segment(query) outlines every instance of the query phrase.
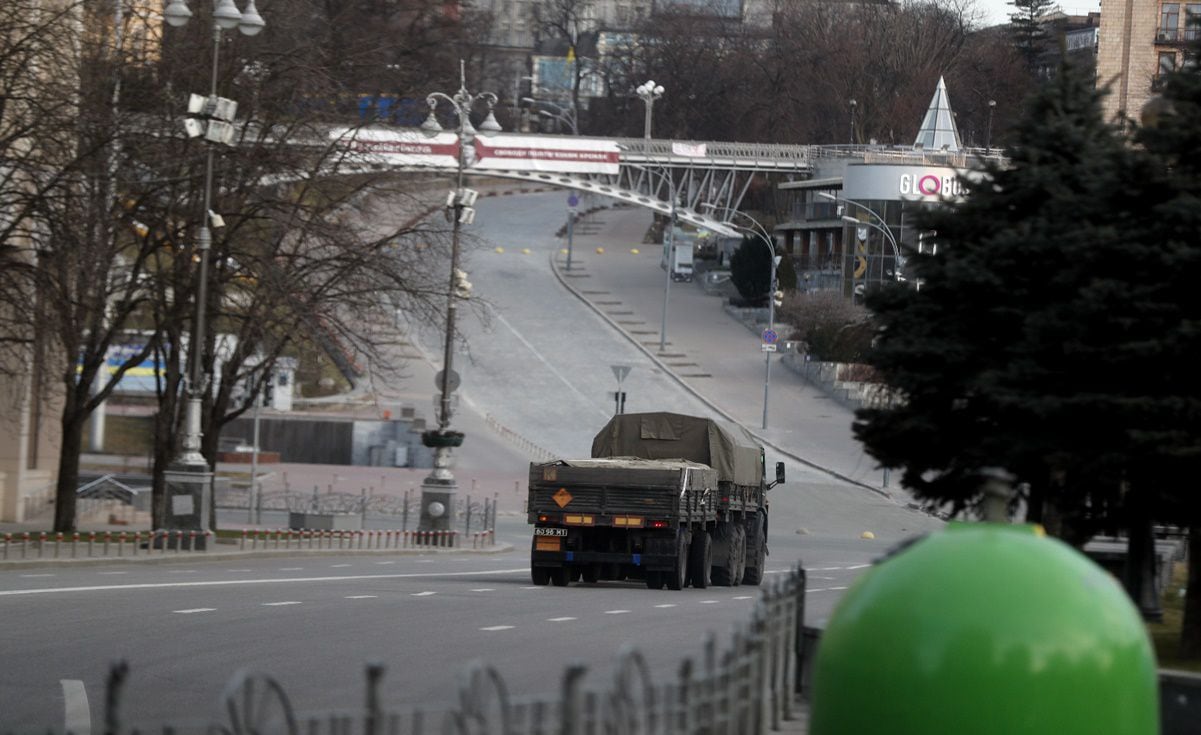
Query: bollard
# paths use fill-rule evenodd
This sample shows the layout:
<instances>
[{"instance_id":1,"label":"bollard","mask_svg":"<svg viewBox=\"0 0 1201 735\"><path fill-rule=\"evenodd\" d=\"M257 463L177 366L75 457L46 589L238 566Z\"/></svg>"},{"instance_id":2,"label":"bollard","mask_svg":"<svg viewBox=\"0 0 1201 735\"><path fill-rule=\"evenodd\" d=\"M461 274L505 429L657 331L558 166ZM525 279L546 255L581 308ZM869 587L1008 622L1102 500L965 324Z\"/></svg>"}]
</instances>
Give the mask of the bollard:
<instances>
[{"instance_id":1,"label":"bollard","mask_svg":"<svg viewBox=\"0 0 1201 735\"><path fill-rule=\"evenodd\" d=\"M195 541L196 537L196 532L193 530L189 532L189 536L188 551L196 551L196 545Z\"/></svg>"},{"instance_id":2,"label":"bollard","mask_svg":"<svg viewBox=\"0 0 1201 735\"><path fill-rule=\"evenodd\" d=\"M109 552L109 546L111 539L111 532L105 530L104 535L104 541L103 545L102 556L108 556Z\"/></svg>"},{"instance_id":3,"label":"bollard","mask_svg":"<svg viewBox=\"0 0 1201 735\"><path fill-rule=\"evenodd\" d=\"M4 535L4 546L3 559L7 560L9 557L9 547L11 543L11 534L7 532Z\"/></svg>"},{"instance_id":4,"label":"bollard","mask_svg":"<svg viewBox=\"0 0 1201 735\"><path fill-rule=\"evenodd\" d=\"M27 552L31 542L29 532L24 532L24 542L22 546L22 559L27 558Z\"/></svg>"},{"instance_id":5,"label":"bollard","mask_svg":"<svg viewBox=\"0 0 1201 735\"><path fill-rule=\"evenodd\" d=\"M58 532L56 536L54 554L54 558L59 558L60 554L60 549L63 538L62 532Z\"/></svg>"},{"instance_id":6,"label":"bollard","mask_svg":"<svg viewBox=\"0 0 1201 735\"><path fill-rule=\"evenodd\" d=\"M408 548L410 545L410 540L409 531L403 530L401 533L401 548Z\"/></svg>"},{"instance_id":7,"label":"bollard","mask_svg":"<svg viewBox=\"0 0 1201 735\"><path fill-rule=\"evenodd\" d=\"M125 532L121 531L118 536L117 554L118 558L123 556L123 549L125 542Z\"/></svg>"},{"instance_id":8,"label":"bollard","mask_svg":"<svg viewBox=\"0 0 1201 735\"><path fill-rule=\"evenodd\" d=\"M44 550L47 543L47 536L45 532L40 532L40 540L38 548L38 557L42 558L44 554Z\"/></svg>"},{"instance_id":9,"label":"bollard","mask_svg":"<svg viewBox=\"0 0 1201 735\"><path fill-rule=\"evenodd\" d=\"M240 550L244 551L246 550L247 530L243 528L241 536Z\"/></svg>"},{"instance_id":10,"label":"bollard","mask_svg":"<svg viewBox=\"0 0 1201 735\"><path fill-rule=\"evenodd\" d=\"M134 531L133 534L133 555L137 556L140 545L140 531Z\"/></svg>"}]
</instances>

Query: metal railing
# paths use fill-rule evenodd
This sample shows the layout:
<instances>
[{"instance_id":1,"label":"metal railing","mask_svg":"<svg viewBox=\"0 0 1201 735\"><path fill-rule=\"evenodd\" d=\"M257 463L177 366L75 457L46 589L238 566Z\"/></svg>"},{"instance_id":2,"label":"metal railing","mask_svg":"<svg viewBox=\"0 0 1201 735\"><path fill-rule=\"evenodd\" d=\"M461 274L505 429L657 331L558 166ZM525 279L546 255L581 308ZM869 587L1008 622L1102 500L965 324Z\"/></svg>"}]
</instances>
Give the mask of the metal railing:
<instances>
[{"instance_id":1,"label":"metal railing","mask_svg":"<svg viewBox=\"0 0 1201 735\"><path fill-rule=\"evenodd\" d=\"M49 532L8 532L0 535L0 561L41 560L113 557L131 557L199 552L210 548L211 531L158 530L154 531L112 531L61 533Z\"/></svg>"},{"instance_id":2,"label":"metal railing","mask_svg":"<svg viewBox=\"0 0 1201 735\"><path fill-rule=\"evenodd\" d=\"M358 710L300 712L281 684L270 675L244 670L234 675L221 694L218 715L211 721L148 727L138 722L138 732L229 734L238 735L263 732L316 735L471 735L487 733L501 735L590 735L601 733L616 735L749 735L777 731L800 714L794 705L800 689L804 642L811 639L803 628L805 572L798 568L764 588L749 621L736 625L731 636L720 646L716 634L707 634L699 662L687 657L677 665L675 677L653 676L647 658L632 645L621 649L615 674L609 684L585 685L586 665L568 665L558 678L556 691L525 697L512 696L501 672L481 660L470 663L460 672L456 701L419 709L387 709L381 695L385 667L377 662L365 666L365 704ZM104 729L112 733L129 731L121 708L129 667L122 661L111 667L105 693Z\"/></svg>"}]
</instances>

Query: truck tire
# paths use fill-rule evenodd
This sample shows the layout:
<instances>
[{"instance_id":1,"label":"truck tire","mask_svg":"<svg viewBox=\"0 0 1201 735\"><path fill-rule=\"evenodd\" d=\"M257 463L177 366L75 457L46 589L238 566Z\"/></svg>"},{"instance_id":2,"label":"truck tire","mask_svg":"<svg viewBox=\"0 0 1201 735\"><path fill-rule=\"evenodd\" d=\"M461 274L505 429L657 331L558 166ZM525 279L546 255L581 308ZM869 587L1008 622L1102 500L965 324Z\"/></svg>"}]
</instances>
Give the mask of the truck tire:
<instances>
[{"instance_id":1,"label":"truck tire","mask_svg":"<svg viewBox=\"0 0 1201 735\"><path fill-rule=\"evenodd\" d=\"M689 547L688 572L688 584L697 589L704 589L708 587L710 582L710 572L712 561L712 538L708 532L702 530L694 532L692 541Z\"/></svg>"},{"instance_id":2,"label":"truck tire","mask_svg":"<svg viewBox=\"0 0 1201 735\"><path fill-rule=\"evenodd\" d=\"M546 567L531 566L531 576L533 585L544 586L550 583L550 569Z\"/></svg>"},{"instance_id":3,"label":"truck tire","mask_svg":"<svg viewBox=\"0 0 1201 735\"><path fill-rule=\"evenodd\" d=\"M600 571L599 564L588 564L582 568L582 578L585 583L592 584L596 583L600 577Z\"/></svg>"},{"instance_id":4,"label":"truck tire","mask_svg":"<svg viewBox=\"0 0 1201 735\"><path fill-rule=\"evenodd\" d=\"M737 523L734 526L734 532L733 547L735 551L736 561L732 571L732 586L741 585L745 575L746 561L747 556L746 551L746 529L743 524Z\"/></svg>"},{"instance_id":5,"label":"truck tire","mask_svg":"<svg viewBox=\"0 0 1201 735\"><path fill-rule=\"evenodd\" d=\"M736 522L725 521L717 524L714 531L714 538L718 564L711 567L711 583L718 586L731 586L736 585L737 563L741 554L737 547L737 539L736 530L740 525Z\"/></svg>"},{"instance_id":6,"label":"truck tire","mask_svg":"<svg viewBox=\"0 0 1201 735\"><path fill-rule=\"evenodd\" d=\"M689 534L680 531L677 538L675 560L672 569L663 573L666 578L666 584L669 589L674 591L683 589L686 579L689 555Z\"/></svg>"},{"instance_id":7,"label":"truck tire","mask_svg":"<svg viewBox=\"0 0 1201 735\"><path fill-rule=\"evenodd\" d=\"M761 584L766 560L766 524L764 515L761 511L753 517L750 528L748 529L745 547L747 559L742 583L746 585L757 586Z\"/></svg>"},{"instance_id":8,"label":"truck tire","mask_svg":"<svg viewBox=\"0 0 1201 735\"><path fill-rule=\"evenodd\" d=\"M569 585L571 574L571 570L567 567L550 568L550 579L554 586L559 587L565 587Z\"/></svg>"},{"instance_id":9,"label":"truck tire","mask_svg":"<svg viewBox=\"0 0 1201 735\"><path fill-rule=\"evenodd\" d=\"M661 589L664 585L664 572L647 570L645 580L646 586L648 589L655 590Z\"/></svg>"}]
</instances>

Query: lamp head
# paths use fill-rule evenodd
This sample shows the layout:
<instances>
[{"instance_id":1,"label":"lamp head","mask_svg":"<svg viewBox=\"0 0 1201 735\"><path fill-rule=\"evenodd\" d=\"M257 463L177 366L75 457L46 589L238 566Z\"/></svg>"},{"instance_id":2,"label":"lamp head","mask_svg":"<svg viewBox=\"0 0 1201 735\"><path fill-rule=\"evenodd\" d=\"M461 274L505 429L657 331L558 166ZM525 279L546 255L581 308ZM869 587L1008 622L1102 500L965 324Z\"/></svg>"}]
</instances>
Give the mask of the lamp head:
<instances>
[{"instance_id":1,"label":"lamp head","mask_svg":"<svg viewBox=\"0 0 1201 735\"><path fill-rule=\"evenodd\" d=\"M232 0L220 0L214 10L214 20L219 27L224 30L230 30L238 26L242 20L242 15Z\"/></svg>"},{"instance_id":2,"label":"lamp head","mask_svg":"<svg viewBox=\"0 0 1201 735\"><path fill-rule=\"evenodd\" d=\"M255 36L266 26L265 22L258 12L255 4L255 0L249 0L244 13L242 13L240 22L238 26L239 31L247 36Z\"/></svg>"},{"instance_id":3,"label":"lamp head","mask_svg":"<svg viewBox=\"0 0 1201 735\"><path fill-rule=\"evenodd\" d=\"M494 133L501 132L502 128L496 119L491 108L490 108L484 121L481 122L479 129L482 133Z\"/></svg>"},{"instance_id":4,"label":"lamp head","mask_svg":"<svg viewBox=\"0 0 1201 735\"><path fill-rule=\"evenodd\" d=\"M181 27L187 24L188 20L192 17L192 13L183 0L171 0L164 9L163 14L164 18L168 24L174 27Z\"/></svg>"}]
</instances>

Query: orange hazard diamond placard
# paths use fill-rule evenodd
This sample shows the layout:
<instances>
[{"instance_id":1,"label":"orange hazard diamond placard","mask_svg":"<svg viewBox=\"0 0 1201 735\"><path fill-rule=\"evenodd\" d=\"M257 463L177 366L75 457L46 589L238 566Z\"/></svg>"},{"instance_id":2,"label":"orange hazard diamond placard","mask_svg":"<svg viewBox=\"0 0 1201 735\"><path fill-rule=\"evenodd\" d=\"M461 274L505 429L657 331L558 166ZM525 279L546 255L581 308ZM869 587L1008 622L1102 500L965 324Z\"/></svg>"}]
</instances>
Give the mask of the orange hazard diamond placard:
<instances>
[{"instance_id":1,"label":"orange hazard diamond placard","mask_svg":"<svg viewBox=\"0 0 1201 735\"><path fill-rule=\"evenodd\" d=\"M573 497L565 488L560 488L551 498L558 504L560 508L563 508L570 503Z\"/></svg>"}]
</instances>

